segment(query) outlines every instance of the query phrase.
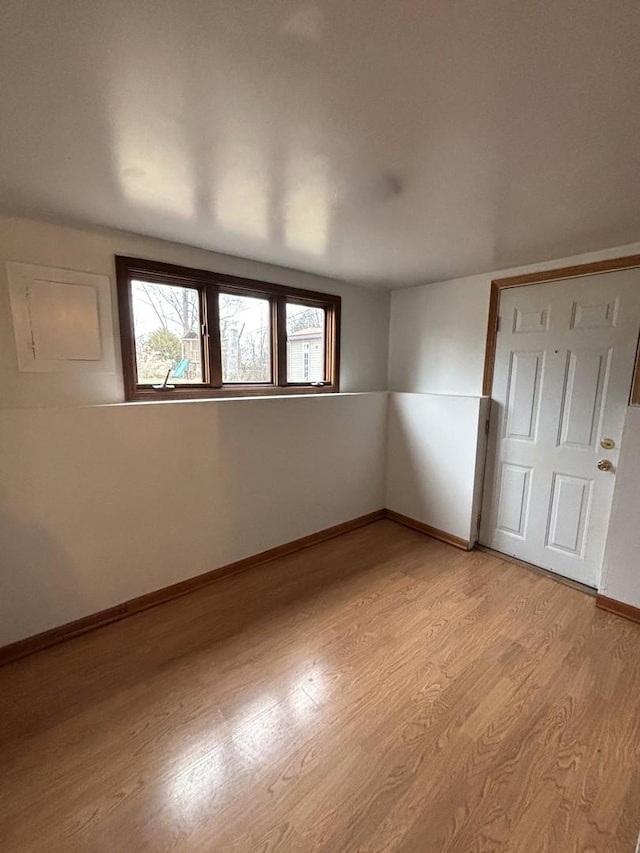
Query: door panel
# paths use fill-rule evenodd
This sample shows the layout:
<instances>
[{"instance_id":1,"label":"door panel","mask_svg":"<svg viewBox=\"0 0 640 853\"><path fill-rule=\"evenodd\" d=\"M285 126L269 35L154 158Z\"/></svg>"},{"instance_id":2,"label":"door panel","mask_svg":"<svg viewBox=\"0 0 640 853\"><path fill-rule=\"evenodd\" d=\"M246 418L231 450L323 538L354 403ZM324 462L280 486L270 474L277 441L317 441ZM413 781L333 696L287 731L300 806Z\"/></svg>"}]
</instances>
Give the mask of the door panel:
<instances>
[{"instance_id":1,"label":"door panel","mask_svg":"<svg viewBox=\"0 0 640 853\"><path fill-rule=\"evenodd\" d=\"M541 331L547 331L550 312L550 305L546 309L521 310L517 307L514 311L513 329L514 333L523 333Z\"/></svg>"},{"instance_id":2,"label":"door panel","mask_svg":"<svg viewBox=\"0 0 640 853\"><path fill-rule=\"evenodd\" d=\"M559 445L577 448L586 448L595 446L598 429L602 420L602 405L605 398L603 388L610 364L612 350L608 347L605 352L578 350L570 350L567 359L567 365L562 404L562 416Z\"/></svg>"},{"instance_id":3,"label":"door panel","mask_svg":"<svg viewBox=\"0 0 640 853\"><path fill-rule=\"evenodd\" d=\"M590 504L591 489L593 481L554 472L552 483L548 530L545 544L549 548L582 557L584 553L586 527Z\"/></svg>"},{"instance_id":4,"label":"door panel","mask_svg":"<svg viewBox=\"0 0 640 853\"><path fill-rule=\"evenodd\" d=\"M501 323L497 343L480 541L493 548L595 587L599 583L620 441L630 391L640 323L640 270L628 270L502 290L500 308ZM612 462L613 471L599 471L596 464L601 457ZM604 450L599 443L606 437L615 441L613 450Z\"/></svg>"},{"instance_id":5,"label":"door panel","mask_svg":"<svg viewBox=\"0 0 640 853\"><path fill-rule=\"evenodd\" d=\"M507 414L505 422L505 437L529 440L533 440L537 419L541 372L543 353L511 352L510 360L509 385L507 403Z\"/></svg>"},{"instance_id":6,"label":"door panel","mask_svg":"<svg viewBox=\"0 0 640 853\"><path fill-rule=\"evenodd\" d=\"M498 527L505 533L520 538L524 538L528 513L531 469L506 463L502 467L502 472L500 494L500 501L498 513Z\"/></svg>"},{"instance_id":7,"label":"door panel","mask_svg":"<svg viewBox=\"0 0 640 853\"><path fill-rule=\"evenodd\" d=\"M599 301L587 303L577 300L573 302L571 323L569 328L574 329L603 328L614 326L617 314L619 299L617 298L611 300Z\"/></svg>"}]
</instances>

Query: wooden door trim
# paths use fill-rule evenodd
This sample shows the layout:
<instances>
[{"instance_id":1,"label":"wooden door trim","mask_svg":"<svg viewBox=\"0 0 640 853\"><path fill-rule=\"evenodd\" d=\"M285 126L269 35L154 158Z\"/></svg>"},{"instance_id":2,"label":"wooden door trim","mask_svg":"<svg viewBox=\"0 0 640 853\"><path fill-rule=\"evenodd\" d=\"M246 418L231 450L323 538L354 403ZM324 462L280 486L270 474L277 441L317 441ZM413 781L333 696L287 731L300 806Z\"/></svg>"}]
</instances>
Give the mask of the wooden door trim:
<instances>
[{"instance_id":1,"label":"wooden door trim","mask_svg":"<svg viewBox=\"0 0 640 853\"><path fill-rule=\"evenodd\" d=\"M497 339L500 295L503 289L541 283L640 267L640 254L623 257L512 276L492 280L491 284L483 382L483 395L491 397L493 382ZM636 358L630 401L631 405L640 405L640 346Z\"/></svg>"}]
</instances>

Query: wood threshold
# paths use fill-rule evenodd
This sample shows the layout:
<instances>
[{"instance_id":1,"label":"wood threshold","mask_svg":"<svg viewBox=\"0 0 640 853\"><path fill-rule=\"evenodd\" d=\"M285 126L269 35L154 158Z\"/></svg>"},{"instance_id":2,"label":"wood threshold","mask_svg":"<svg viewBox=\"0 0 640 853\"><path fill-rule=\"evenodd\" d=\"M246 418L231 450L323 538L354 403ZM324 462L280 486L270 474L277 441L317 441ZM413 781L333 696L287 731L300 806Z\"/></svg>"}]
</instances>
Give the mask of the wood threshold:
<instances>
[{"instance_id":1,"label":"wood threshold","mask_svg":"<svg viewBox=\"0 0 640 853\"><path fill-rule=\"evenodd\" d=\"M597 597L597 590L594 588L558 574L550 570L540 567L507 554L495 550L487 546L477 543L475 549L538 574L593 597Z\"/></svg>"},{"instance_id":2,"label":"wood threshold","mask_svg":"<svg viewBox=\"0 0 640 853\"><path fill-rule=\"evenodd\" d=\"M596 598L596 607L603 610L638 623L640 623L640 608L628 604L620 601L603 596L598 594Z\"/></svg>"},{"instance_id":3,"label":"wood threshold","mask_svg":"<svg viewBox=\"0 0 640 853\"><path fill-rule=\"evenodd\" d=\"M385 517L389 519L419 532L463 550L467 551L471 549L471 545L469 541L427 524L389 509L385 510Z\"/></svg>"},{"instance_id":4,"label":"wood threshold","mask_svg":"<svg viewBox=\"0 0 640 853\"><path fill-rule=\"evenodd\" d=\"M357 529L387 517L386 511L381 509L336 525L221 567L151 592L106 609L0 648L0 666L20 659L70 639L185 595L230 576L235 575Z\"/></svg>"}]
</instances>

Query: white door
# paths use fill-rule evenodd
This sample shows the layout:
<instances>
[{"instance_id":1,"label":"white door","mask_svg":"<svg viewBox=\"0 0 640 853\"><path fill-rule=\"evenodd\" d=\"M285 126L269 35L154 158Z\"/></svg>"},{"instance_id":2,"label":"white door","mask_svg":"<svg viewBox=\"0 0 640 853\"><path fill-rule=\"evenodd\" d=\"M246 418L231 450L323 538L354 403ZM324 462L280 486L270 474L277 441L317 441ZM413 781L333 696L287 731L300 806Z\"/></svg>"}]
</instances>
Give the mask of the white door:
<instances>
[{"instance_id":1,"label":"white door","mask_svg":"<svg viewBox=\"0 0 640 853\"><path fill-rule=\"evenodd\" d=\"M640 324L640 270L628 270L502 290L492 395L490 428L480 541L489 547L594 587L600 578L621 436L629 397ZM599 460L611 463L611 470L598 470Z\"/></svg>"}]
</instances>

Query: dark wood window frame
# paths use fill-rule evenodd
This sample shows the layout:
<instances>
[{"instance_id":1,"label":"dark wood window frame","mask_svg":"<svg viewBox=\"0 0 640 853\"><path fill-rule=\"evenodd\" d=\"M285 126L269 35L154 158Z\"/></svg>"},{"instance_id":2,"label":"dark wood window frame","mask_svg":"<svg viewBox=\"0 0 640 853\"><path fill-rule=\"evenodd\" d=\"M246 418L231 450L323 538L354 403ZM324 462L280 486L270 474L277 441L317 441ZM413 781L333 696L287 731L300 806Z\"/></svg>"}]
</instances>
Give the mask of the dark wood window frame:
<instances>
[{"instance_id":1,"label":"dark wood window frame","mask_svg":"<svg viewBox=\"0 0 640 853\"><path fill-rule=\"evenodd\" d=\"M116 255L115 260L125 393L127 401L203 399L240 396L334 393L339 391L340 325L341 296L296 288L199 269L188 268L164 263ZM196 385L176 384L173 389L162 390L137 382L137 370L131 285L132 280L187 287L198 290L202 328L200 336L204 382ZM218 297L221 292L269 299L272 361L272 381L268 383L242 383L224 384L222 380L222 362L218 310ZM323 309L325 313L325 381L321 384L309 382L287 382L286 306L288 302Z\"/></svg>"}]
</instances>

